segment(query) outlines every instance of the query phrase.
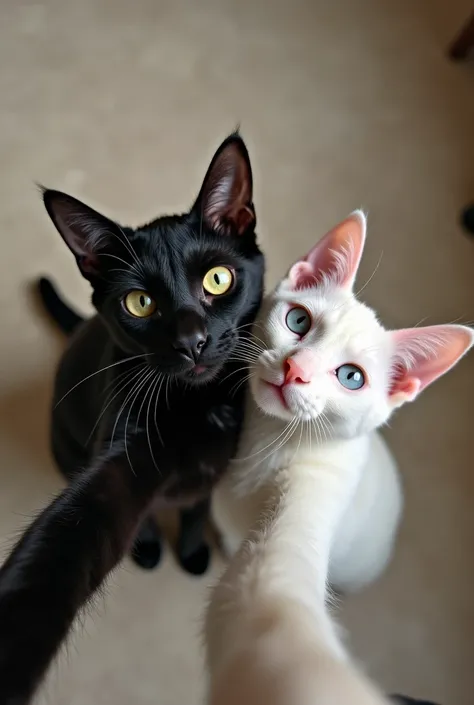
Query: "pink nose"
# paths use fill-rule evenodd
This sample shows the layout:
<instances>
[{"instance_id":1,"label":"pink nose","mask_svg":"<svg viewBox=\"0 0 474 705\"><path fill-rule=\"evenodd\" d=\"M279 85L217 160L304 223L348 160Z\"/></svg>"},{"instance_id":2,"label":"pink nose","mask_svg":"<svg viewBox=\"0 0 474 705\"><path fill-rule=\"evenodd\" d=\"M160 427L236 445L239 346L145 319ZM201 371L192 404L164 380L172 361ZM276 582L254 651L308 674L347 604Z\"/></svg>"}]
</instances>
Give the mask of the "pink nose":
<instances>
[{"instance_id":1,"label":"pink nose","mask_svg":"<svg viewBox=\"0 0 474 705\"><path fill-rule=\"evenodd\" d=\"M306 370L291 357L284 362L283 369L285 375L285 379L284 384L294 383L303 384L311 382L309 372Z\"/></svg>"}]
</instances>

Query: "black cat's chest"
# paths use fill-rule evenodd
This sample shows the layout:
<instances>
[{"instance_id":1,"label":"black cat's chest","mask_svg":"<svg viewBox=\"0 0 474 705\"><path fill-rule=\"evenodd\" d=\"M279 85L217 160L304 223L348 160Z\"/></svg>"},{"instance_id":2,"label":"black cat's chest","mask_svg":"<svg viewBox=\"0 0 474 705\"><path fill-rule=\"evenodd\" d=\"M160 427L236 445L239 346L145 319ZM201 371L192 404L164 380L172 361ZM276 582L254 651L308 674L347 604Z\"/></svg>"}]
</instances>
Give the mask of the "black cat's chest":
<instances>
[{"instance_id":1,"label":"black cat's chest","mask_svg":"<svg viewBox=\"0 0 474 705\"><path fill-rule=\"evenodd\" d=\"M93 456L100 455L111 448L124 446L130 469L134 474L146 472L146 468L155 468L163 479L160 496L163 503L183 505L207 496L224 472L235 453L243 417L243 390L233 397L224 385L216 380L209 385L191 388L174 384L158 393L153 391L153 382L147 385L134 397L127 399L127 393L120 394L103 417L95 438Z\"/></svg>"},{"instance_id":2,"label":"black cat's chest","mask_svg":"<svg viewBox=\"0 0 474 705\"><path fill-rule=\"evenodd\" d=\"M160 438L155 437L157 452L164 457L168 457L181 466L181 472L185 475L195 472L204 474L221 473L235 451L243 416L243 402L241 397L231 401L212 398L208 399L204 396L193 403L181 404L175 412L165 416L161 427Z\"/></svg>"}]
</instances>

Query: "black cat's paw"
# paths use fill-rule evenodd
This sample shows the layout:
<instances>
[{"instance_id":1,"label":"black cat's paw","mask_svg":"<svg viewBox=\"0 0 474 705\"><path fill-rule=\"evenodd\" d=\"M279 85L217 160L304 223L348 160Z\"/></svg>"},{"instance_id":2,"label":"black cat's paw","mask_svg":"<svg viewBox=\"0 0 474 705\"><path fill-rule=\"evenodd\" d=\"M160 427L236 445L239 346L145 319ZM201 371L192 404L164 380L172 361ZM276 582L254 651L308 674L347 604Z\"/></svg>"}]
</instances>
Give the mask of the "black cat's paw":
<instances>
[{"instance_id":1,"label":"black cat's paw","mask_svg":"<svg viewBox=\"0 0 474 705\"><path fill-rule=\"evenodd\" d=\"M137 540L132 549L131 556L134 562L140 567L146 570L152 570L159 564L162 554L162 545L160 540L147 541L145 542Z\"/></svg>"},{"instance_id":2,"label":"black cat's paw","mask_svg":"<svg viewBox=\"0 0 474 705\"><path fill-rule=\"evenodd\" d=\"M137 565L146 570L152 570L158 565L161 559L162 551L162 542L159 529L152 519L147 519L142 525L136 538L131 552L131 556L133 560Z\"/></svg>"},{"instance_id":3,"label":"black cat's paw","mask_svg":"<svg viewBox=\"0 0 474 705\"><path fill-rule=\"evenodd\" d=\"M180 566L188 573L195 576L201 576L206 572L210 564L211 552L210 547L204 543L198 547L198 549L189 555L185 555L178 549L177 555Z\"/></svg>"}]
</instances>

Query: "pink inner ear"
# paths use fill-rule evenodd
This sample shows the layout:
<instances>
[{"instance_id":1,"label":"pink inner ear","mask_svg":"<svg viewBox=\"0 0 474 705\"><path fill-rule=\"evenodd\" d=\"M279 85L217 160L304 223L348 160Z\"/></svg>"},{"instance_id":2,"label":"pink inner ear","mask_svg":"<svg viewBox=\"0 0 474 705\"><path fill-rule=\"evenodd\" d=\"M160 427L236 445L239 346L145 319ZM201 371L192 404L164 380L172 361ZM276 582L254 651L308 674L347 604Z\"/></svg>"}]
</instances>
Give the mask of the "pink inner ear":
<instances>
[{"instance_id":1,"label":"pink inner ear","mask_svg":"<svg viewBox=\"0 0 474 705\"><path fill-rule=\"evenodd\" d=\"M295 290L312 287L330 281L340 286L349 288L353 285L362 254L364 245L366 228L366 220L364 214L360 211L356 211L325 235L310 251L303 259L294 264L290 270L288 277L291 288Z\"/></svg>"},{"instance_id":2,"label":"pink inner ear","mask_svg":"<svg viewBox=\"0 0 474 705\"><path fill-rule=\"evenodd\" d=\"M449 325L440 325L421 328L403 329L392 333L396 347L393 360L393 373L389 396L400 401L411 401L426 387L453 367L472 345L474 340L473 330L463 326Z\"/></svg>"},{"instance_id":3,"label":"pink inner ear","mask_svg":"<svg viewBox=\"0 0 474 705\"><path fill-rule=\"evenodd\" d=\"M313 268L308 262L300 261L293 265L291 268L288 276L292 289L296 290L306 288L310 288L317 285L318 281L316 273Z\"/></svg>"},{"instance_id":4,"label":"pink inner ear","mask_svg":"<svg viewBox=\"0 0 474 705\"><path fill-rule=\"evenodd\" d=\"M204 182L202 189L202 214L207 223L217 232L226 235L234 234L243 235L255 220L255 214L252 203L252 178L250 166L247 158L245 147L239 143L229 142L215 158L212 163Z\"/></svg>"}]
</instances>

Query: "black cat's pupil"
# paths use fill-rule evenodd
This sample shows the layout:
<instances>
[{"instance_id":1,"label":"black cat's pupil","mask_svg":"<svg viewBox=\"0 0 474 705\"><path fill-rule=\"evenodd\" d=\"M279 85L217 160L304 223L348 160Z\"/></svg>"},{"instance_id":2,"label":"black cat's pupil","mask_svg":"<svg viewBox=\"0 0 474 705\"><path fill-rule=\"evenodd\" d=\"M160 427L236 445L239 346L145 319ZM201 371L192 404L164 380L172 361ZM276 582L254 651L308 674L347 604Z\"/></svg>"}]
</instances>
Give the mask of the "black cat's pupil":
<instances>
[{"instance_id":1,"label":"black cat's pupil","mask_svg":"<svg viewBox=\"0 0 474 705\"><path fill-rule=\"evenodd\" d=\"M216 272L214 275L214 279L217 285L221 284L220 283L220 279L218 274Z\"/></svg>"},{"instance_id":2,"label":"black cat's pupil","mask_svg":"<svg viewBox=\"0 0 474 705\"><path fill-rule=\"evenodd\" d=\"M140 305L143 307L145 307L146 303L145 297L142 294L140 297Z\"/></svg>"}]
</instances>

